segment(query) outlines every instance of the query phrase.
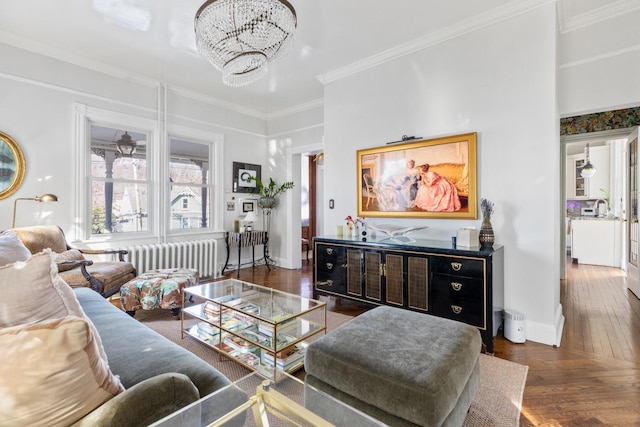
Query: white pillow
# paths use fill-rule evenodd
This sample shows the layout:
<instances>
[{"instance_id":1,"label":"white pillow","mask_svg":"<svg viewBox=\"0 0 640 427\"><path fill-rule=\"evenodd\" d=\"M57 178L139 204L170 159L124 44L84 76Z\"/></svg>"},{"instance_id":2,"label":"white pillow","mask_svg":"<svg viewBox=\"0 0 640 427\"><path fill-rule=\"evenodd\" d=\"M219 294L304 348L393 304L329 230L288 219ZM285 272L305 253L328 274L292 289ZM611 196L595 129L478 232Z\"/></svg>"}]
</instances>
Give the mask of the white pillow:
<instances>
[{"instance_id":1,"label":"white pillow","mask_svg":"<svg viewBox=\"0 0 640 427\"><path fill-rule=\"evenodd\" d=\"M9 230L0 233L0 267L17 261L26 261L31 255L30 251L27 248L13 231Z\"/></svg>"},{"instance_id":2,"label":"white pillow","mask_svg":"<svg viewBox=\"0 0 640 427\"><path fill-rule=\"evenodd\" d=\"M27 261L15 263L0 267L0 321L0 327L8 327L31 323L73 315L80 317L86 317L73 291L66 282L59 277L54 254L48 249L30 257Z\"/></svg>"},{"instance_id":3,"label":"white pillow","mask_svg":"<svg viewBox=\"0 0 640 427\"><path fill-rule=\"evenodd\" d=\"M2 425L32 425L65 426L71 425L120 392L121 388L119 380L111 373L105 360L100 357L99 344L94 338L90 324L84 319L73 315L61 318L0 329L0 347L3 353L0 369L0 410Z\"/></svg>"}]
</instances>

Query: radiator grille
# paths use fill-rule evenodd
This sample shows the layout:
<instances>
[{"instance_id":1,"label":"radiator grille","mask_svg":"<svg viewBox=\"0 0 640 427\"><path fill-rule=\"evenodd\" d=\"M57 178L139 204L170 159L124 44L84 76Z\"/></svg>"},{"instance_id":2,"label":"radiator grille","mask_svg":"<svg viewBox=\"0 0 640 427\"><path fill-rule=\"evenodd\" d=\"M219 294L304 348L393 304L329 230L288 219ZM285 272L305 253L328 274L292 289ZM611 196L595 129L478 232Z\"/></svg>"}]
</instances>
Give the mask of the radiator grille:
<instances>
[{"instance_id":1,"label":"radiator grille","mask_svg":"<svg viewBox=\"0 0 640 427\"><path fill-rule=\"evenodd\" d=\"M197 269L201 278L212 277L216 277L216 272L215 268L217 257L217 241L213 239L155 244L132 246L125 248L129 253L124 258L133 264L139 274L155 269L170 268L190 268Z\"/></svg>"}]
</instances>

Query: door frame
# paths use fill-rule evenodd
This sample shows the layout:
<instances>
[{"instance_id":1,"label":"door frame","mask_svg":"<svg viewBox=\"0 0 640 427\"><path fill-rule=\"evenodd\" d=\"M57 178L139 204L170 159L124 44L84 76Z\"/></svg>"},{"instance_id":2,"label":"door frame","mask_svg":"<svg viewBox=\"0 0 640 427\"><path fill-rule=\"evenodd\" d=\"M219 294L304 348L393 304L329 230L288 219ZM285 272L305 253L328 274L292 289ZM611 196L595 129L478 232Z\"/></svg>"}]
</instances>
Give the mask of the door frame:
<instances>
[{"instance_id":1,"label":"door frame","mask_svg":"<svg viewBox=\"0 0 640 427\"><path fill-rule=\"evenodd\" d=\"M566 279L566 238L565 225L567 196L566 192L567 178L566 162L567 158L567 145L573 143L584 142L584 143L596 140L610 140L627 138L638 126L631 126L629 127L603 131L589 132L571 135L563 135L560 137L561 145L560 149L561 151L561 189L560 194L561 200L560 207L561 237L560 241L561 247L561 260L560 276L561 280ZM626 251L626 241L628 241L628 230L625 226L625 242L622 249L622 264L621 268L626 271L627 254ZM626 170L623 178L625 187L623 190L623 197L626 197Z\"/></svg>"}]
</instances>

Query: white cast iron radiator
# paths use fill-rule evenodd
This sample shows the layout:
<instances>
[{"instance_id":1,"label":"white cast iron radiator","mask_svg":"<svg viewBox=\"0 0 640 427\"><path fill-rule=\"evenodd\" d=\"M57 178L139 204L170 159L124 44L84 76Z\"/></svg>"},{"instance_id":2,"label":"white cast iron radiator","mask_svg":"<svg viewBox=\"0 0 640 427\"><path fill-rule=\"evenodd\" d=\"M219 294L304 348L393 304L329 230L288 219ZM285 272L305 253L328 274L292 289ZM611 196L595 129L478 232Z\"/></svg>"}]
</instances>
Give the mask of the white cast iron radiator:
<instances>
[{"instance_id":1,"label":"white cast iron radiator","mask_svg":"<svg viewBox=\"0 0 640 427\"><path fill-rule=\"evenodd\" d=\"M189 268L198 269L200 278L209 277L216 277L217 243L215 239L154 244L132 246L125 248L129 253L124 258L134 265L139 275L153 269L172 268Z\"/></svg>"}]
</instances>

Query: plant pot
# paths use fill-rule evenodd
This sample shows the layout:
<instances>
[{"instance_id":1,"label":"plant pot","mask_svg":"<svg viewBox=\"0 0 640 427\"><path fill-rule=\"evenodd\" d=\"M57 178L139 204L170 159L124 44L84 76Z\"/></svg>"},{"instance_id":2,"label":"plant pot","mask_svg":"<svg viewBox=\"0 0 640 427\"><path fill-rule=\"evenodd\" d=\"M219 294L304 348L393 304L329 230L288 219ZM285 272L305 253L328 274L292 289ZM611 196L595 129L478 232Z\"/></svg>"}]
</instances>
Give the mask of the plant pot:
<instances>
[{"instance_id":1,"label":"plant pot","mask_svg":"<svg viewBox=\"0 0 640 427\"><path fill-rule=\"evenodd\" d=\"M267 208L271 208L275 207L277 202L275 198L271 197L260 197L257 202L258 206L264 209Z\"/></svg>"}]
</instances>

